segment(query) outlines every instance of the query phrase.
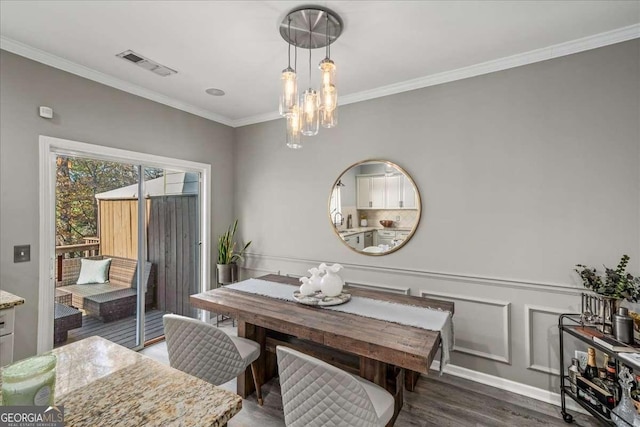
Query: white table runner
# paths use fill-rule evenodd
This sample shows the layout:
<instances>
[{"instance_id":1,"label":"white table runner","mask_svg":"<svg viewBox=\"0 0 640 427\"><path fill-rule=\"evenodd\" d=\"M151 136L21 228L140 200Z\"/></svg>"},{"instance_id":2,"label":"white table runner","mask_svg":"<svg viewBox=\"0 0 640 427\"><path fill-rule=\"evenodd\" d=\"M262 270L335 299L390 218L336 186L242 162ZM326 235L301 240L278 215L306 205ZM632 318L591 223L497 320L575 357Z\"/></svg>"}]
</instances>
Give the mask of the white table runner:
<instances>
[{"instance_id":1,"label":"white table runner","mask_svg":"<svg viewBox=\"0 0 640 427\"><path fill-rule=\"evenodd\" d=\"M441 353L440 373L449 360L454 338L453 331L452 317L450 312L432 308L428 308L373 299L364 297L352 296L350 301L341 305L319 308L358 315L362 316L420 328L441 333ZM294 286L257 279L249 279L244 281L225 286L227 288L288 301L296 301L293 297Z\"/></svg>"}]
</instances>

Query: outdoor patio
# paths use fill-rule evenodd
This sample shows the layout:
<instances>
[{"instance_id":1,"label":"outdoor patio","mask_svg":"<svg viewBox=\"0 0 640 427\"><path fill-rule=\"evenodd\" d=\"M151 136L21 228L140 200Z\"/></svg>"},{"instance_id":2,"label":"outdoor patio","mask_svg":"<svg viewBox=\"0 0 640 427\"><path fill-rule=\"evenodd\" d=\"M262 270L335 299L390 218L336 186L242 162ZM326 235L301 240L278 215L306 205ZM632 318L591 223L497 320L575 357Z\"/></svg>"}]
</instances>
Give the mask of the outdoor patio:
<instances>
[{"instance_id":1,"label":"outdoor patio","mask_svg":"<svg viewBox=\"0 0 640 427\"><path fill-rule=\"evenodd\" d=\"M143 289L146 314L145 341L163 336L162 315L167 312L195 317L196 312L189 303L189 295L197 292L198 287L197 176L192 173L162 171L162 176L145 181L145 221L141 224L146 230L144 262L138 263L138 256L138 184L127 185L81 197L86 216L75 217L72 230L85 230L97 234L70 239L72 244L58 244L56 248L54 344L58 346L91 336L97 335L127 347L134 347L135 341L137 300L139 289ZM58 167L74 168L76 175L84 170L77 166L105 167L105 173L118 166L105 164L88 159L82 162L75 158L72 162L62 159ZM82 193L82 185L76 182L71 185L61 185L59 190L66 195L70 203L75 200L75 191ZM98 263L107 263L102 268L103 275L96 278L90 275L91 284L79 278L84 267L90 274ZM64 226L75 212L68 209L64 211ZM138 287L138 267L142 268L142 286ZM60 233L70 233L63 225ZM103 184L103 189L112 185L110 181Z\"/></svg>"},{"instance_id":2,"label":"outdoor patio","mask_svg":"<svg viewBox=\"0 0 640 427\"><path fill-rule=\"evenodd\" d=\"M82 320L82 327L70 330L68 333L68 339L57 346L68 344L95 335L102 337L120 345L130 348L135 347L136 329L136 317L134 316L112 322L104 323L94 317L83 315ZM164 334L163 329L162 316L166 313L159 310L150 310L146 312L145 335L145 340L148 341L161 336Z\"/></svg>"}]
</instances>

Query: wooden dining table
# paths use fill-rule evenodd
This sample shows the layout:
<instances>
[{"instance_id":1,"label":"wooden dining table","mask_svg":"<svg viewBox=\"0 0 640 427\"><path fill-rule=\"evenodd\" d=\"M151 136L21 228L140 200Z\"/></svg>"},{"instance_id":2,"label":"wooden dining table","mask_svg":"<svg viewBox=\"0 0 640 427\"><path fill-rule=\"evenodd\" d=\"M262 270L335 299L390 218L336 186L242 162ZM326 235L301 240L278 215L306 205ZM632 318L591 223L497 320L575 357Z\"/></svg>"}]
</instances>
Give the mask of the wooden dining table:
<instances>
[{"instance_id":1,"label":"wooden dining table","mask_svg":"<svg viewBox=\"0 0 640 427\"><path fill-rule=\"evenodd\" d=\"M362 316L316 307L222 287L190 296L190 303L194 307L235 318L238 323L238 335L258 342L261 346L261 354L256 372L259 383L263 384L277 374L276 345L283 345L294 348L375 383L389 391L395 398L395 413L389 425L393 425L403 403L403 388L412 391L420 374L427 374L441 342L440 332ZM357 296L415 306L446 310L453 314L454 306L452 302L347 286L346 291ZM252 372L248 369L238 377L237 391L244 399L254 391ZM266 275L258 279L292 285L292 294L299 282L296 278L277 275Z\"/></svg>"}]
</instances>

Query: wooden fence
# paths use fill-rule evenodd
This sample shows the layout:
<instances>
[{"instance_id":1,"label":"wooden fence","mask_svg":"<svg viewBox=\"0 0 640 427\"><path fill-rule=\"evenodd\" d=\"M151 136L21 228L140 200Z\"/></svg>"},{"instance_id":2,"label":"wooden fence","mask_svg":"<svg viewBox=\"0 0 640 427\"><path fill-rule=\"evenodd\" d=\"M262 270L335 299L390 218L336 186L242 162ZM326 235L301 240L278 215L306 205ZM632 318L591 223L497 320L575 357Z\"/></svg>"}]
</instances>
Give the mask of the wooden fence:
<instances>
[{"instance_id":1,"label":"wooden fence","mask_svg":"<svg viewBox=\"0 0 640 427\"><path fill-rule=\"evenodd\" d=\"M198 200L196 195L173 195L167 196L150 197L146 201L147 251L147 260L155 264L157 285L155 302L158 309L188 316L195 316L196 312L189 303L189 295L198 292L199 250L198 215ZM138 200L99 200L100 238L85 238L85 244L61 246L56 248L57 264L56 280L61 282L63 271L62 265L65 258L101 255L137 259L137 230Z\"/></svg>"},{"instance_id":2,"label":"wooden fence","mask_svg":"<svg viewBox=\"0 0 640 427\"><path fill-rule=\"evenodd\" d=\"M189 295L198 292L199 241L198 224L198 210L197 195L177 195L152 197L151 201L148 224L148 260L156 265L157 270L157 306L160 310L193 317L196 313L189 303Z\"/></svg>"},{"instance_id":3,"label":"wooden fence","mask_svg":"<svg viewBox=\"0 0 640 427\"><path fill-rule=\"evenodd\" d=\"M132 259L137 259L138 243L138 199L126 199L124 200L99 200L99 226L100 248L102 254ZM147 198L146 203L146 224L148 225L151 200Z\"/></svg>"}]
</instances>

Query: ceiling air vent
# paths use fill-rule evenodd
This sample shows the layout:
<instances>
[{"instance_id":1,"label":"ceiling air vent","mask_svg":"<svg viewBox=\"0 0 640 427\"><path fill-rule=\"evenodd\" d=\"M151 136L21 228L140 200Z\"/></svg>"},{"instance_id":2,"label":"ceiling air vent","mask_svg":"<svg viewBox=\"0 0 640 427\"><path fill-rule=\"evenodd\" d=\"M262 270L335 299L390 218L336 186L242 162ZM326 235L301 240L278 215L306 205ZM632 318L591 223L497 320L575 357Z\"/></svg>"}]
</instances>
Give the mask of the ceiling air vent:
<instances>
[{"instance_id":1,"label":"ceiling air vent","mask_svg":"<svg viewBox=\"0 0 640 427\"><path fill-rule=\"evenodd\" d=\"M134 52L130 50L128 50L115 55L140 67L150 71L158 75L165 77L177 73L176 71L146 58L141 55Z\"/></svg>"}]
</instances>

